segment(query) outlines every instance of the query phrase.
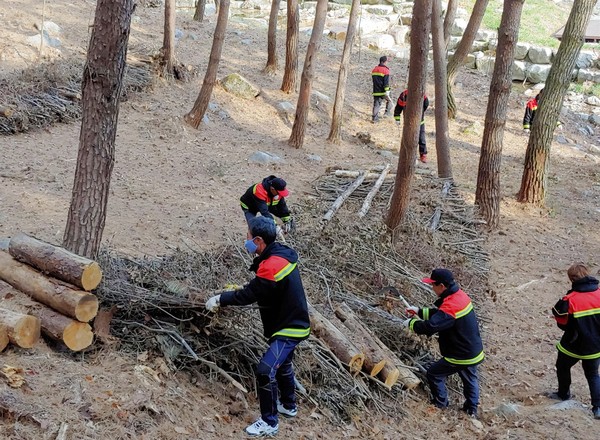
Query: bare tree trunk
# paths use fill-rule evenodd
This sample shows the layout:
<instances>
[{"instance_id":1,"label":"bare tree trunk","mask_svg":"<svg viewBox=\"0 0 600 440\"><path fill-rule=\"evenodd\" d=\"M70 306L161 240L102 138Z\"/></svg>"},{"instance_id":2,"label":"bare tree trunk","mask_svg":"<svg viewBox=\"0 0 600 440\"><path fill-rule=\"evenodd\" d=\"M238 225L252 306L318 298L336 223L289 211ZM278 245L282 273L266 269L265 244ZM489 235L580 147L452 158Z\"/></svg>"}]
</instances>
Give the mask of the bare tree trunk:
<instances>
[{"instance_id":1,"label":"bare tree trunk","mask_svg":"<svg viewBox=\"0 0 600 440\"><path fill-rule=\"evenodd\" d=\"M435 94L436 98L435 107L436 143L438 176L442 178L452 178L452 169L449 145L449 134L447 104L446 61L446 52L443 38L442 19L441 0L433 0L432 9L432 22L431 29L433 48L434 76L435 82Z\"/></svg>"},{"instance_id":2,"label":"bare tree trunk","mask_svg":"<svg viewBox=\"0 0 600 440\"><path fill-rule=\"evenodd\" d=\"M207 68L201 89L192 109L184 118L188 124L197 129L205 114L215 85L224 41L228 18L230 0L220 0L220 5L219 12L213 38L213 42Z\"/></svg>"},{"instance_id":3,"label":"bare tree trunk","mask_svg":"<svg viewBox=\"0 0 600 440\"><path fill-rule=\"evenodd\" d=\"M262 72L272 77L278 69L277 44L276 40L278 16L280 5L280 0L272 0L269 22L268 33L268 57L266 65Z\"/></svg>"},{"instance_id":4,"label":"bare tree trunk","mask_svg":"<svg viewBox=\"0 0 600 440\"><path fill-rule=\"evenodd\" d=\"M408 82L408 86L411 96L406 105L397 173L389 210L387 214L386 224L390 230L394 231L401 223L407 212L410 195L410 189L414 174L418 140L423 104L423 100L425 93L429 27L431 22L432 6L432 0L422 0L414 3L410 42L410 62Z\"/></svg>"},{"instance_id":5,"label":"bare tree trunk","mask_svg":"<svg viewBox=\"0 0 600 440\"><path fill-rule=\"evenodd\" d=\"M339 144L341 139L342 115L345 98L345 93L348 74L348 66L357 28L358 16L361 0L352 0L352 3L344 46L339 68L337 88L332 117L332 122L328 139L331 143Z\"/></svg>"},{"instance_id":6,"label":"bare tree trunk","mask_svg":"<svg viewBox=\"0 0 600 440\"><path fill-rule=\"evenodd\" d=\"M445 16L443 24L443 32L444 44L447 51L450 39L450 32L455 20L458 6L458 0L448 0Z\"/></svg>"},{"instance_id":7,"label":"bare tree trunk","mask_svg":"<svg viewBox=\"0 0 600 440\"><path fill-rule=\"evenodd\" d=\"M288 141L289 145L295 148L301 148L303 144L306 130L306 124L310 103L312 84L314 78L315 64L315 59L318 54L326 20L328 0L317 0L316 12L312 31L308 46L301 79L300 91L296 108L296 113L291 135Z\"/></svg>"},{"instance_id":8,"label":"bare tree trunk","mask_svg":"<svg viewBox=\"0 0 600 440\"><path fill-rule=\"evenodd\" d=\"M82 83L82 119L79 143L79 147L70 207L63 240L63 247L79 255L94 258L99 250L106 218L106 210L112 172L114 164L115 142L120 100L122 89L131 19L135 6L134 0L98 0L86 64L84 68Z\"/></svg>"},{"instance_id":9,"label":"bare tree trunk","mask_svg":"<svg viewBox=\"0 0 600 440\"><path fill-rule=\"evenodd\" d=\"M473 10L465 31L459 44L454 54L450 59L447 67L448 111L449 117L455 120L457 113L457 107L452 90L458 73L458 69L463 65L465 58L469 52L481 23L489 0L476 0Z\"/></svg>"},{"instance_id":10,"label":"bare tree trunk","mask_svg":"<svg viewBox=\"0 0 600 440\"><path fill-rule=\"evenodd\" d=\"M546 181L553 133L556 127L565 94L568 89L575 64L584 41L584 35L596 2L595 0L575 0L568 19L558 51L553 61L544 89L531 131L525 158L525 162L520 191L517 196L518 201L528 203L543 203L545 199L547 183Z\"/></svg>"},{"instance_id":11,"label":"bare tree trunk","mask_svg":"<svg viewBox=\"0 0 600 440\"><path fill-rule=\"evenodd\" d=\"M174 53L175 37L176 4L176 0L165 0L164 27L164 31L162 51L162 60L161 64L162 70L162 75L166 77L172 77L174 72L175 57Z\"/></svg>"},{"instance_id":12,"label":"bare tree trunk","mask_svg":"<svg viewBox=\"0 0 600 440\"><path fill-rule=\"evenodd\" d=\"M218 16L221 6L221 0L214 0L216 13Z\"/></svg>"},{"instance_id":13,"label":"bare tree trunk","mask_svg":"<svg viewBox=\"0 0 600 440\"><path fill-rule=\"evenodd\" d=\"M195 15L194 13L193 20L201 22L203 22L204 17L205 13L206 0L198 0L196 4Z\"/></svg>"},{"instance_id":14,"label":"bare tree trunk","mask_svg":"<svg viewBox=\"0 0 600 440\"><path fill-rule=\"evenodd\" d=\"M498 46L496 50L496 57L489 95L492 99L488 99L484 131L480 157L476 193L476 203L479 207L481 213L490 228L494 229L498 227L500 215L500 170L502 155L503 136L506 123L508 105L512 83L512 67L514 59L514 54L517 42L522 9L525 0L504 0L504 6L498 36Z\"/></svg>"},{"instance_id":15,"label":"bare tree trunk","mask_svg":"<svg viewBox=\"0 0 600 440\"><path fill-rule=\"evenodd\" d=\"M281 90L286 93L291 93L295 91L297 78L298 62L299 23L299 7L298 0L287 0L287 23L286 46L286 56L285 67Z\"/></svg>"}]
</instances>

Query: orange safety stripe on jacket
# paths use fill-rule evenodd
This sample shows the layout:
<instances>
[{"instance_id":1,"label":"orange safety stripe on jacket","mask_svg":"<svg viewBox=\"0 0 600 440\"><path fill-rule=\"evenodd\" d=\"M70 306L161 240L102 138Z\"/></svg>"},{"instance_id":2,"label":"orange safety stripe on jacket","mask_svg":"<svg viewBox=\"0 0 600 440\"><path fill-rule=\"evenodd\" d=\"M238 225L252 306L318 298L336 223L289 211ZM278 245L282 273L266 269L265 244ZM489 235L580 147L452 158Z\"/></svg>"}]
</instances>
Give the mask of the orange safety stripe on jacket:
<instances>
[{"instance_id":1,"label":"orange safety stripe on jacket","mask_svg":"<svg viewBox=\"0 0 600 440\"><path fill-rule=\"evenodd\" d=\"M448 296L442 304L439 309L444 312L456 319L460 317L461 313L460 312L464 311L471 305L471 301L467 294L460 290L449 297Z\"/></svg>"},{"instance_id":2,"label":"orange safety stripe on jacket","mask_svg":"<svg viewBox=\"0 0 600 440\"><path fill-rule=\"evenodd\" d=\"M266 190L262 184L263 183L259 183L255 185L254 184L253 193L258 199L268 203L269 201L269 196Z\"/></svg>"},{"instance_id":3,"label":"orange safety stripe on jacket","mask_svg":"<svg viewBox=\"0 0 600 440\"><path fill-rule=\"evenodd\" d=\"M260 263L259 267L256 273L257 277L258 277L272 281L276 281L276 275L290 263L287 259L279 256L271 256Z\"/></svg>"},{"instance_id":4,"label":"orange safety stripe on jacket","mask_svg":"<svg viewBox=\"0 0 600 440\"><path fill-rule=\"evenodd\" d=\"M533 111L537 110L538 104L537 100L535 98L528 100L526 107L527 105L527 108Z\"/></svg>"}]
</instances>

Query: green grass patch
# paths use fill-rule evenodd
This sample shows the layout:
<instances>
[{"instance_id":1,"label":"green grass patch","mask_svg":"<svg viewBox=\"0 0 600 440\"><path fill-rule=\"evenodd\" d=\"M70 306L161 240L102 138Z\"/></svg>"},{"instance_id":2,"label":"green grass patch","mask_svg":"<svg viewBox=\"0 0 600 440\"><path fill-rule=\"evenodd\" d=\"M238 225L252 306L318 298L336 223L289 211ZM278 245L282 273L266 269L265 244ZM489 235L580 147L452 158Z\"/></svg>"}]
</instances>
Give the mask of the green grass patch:
<instances>
[{"instance_id":1,"label":"green grass patch","mask_svg":"<svg viewBox=\"0 0 600 440\"><path fill-rule=\"evenodd\" d=\"M571 83L568 90L578 93L588 95L592 95L600 97L600 84L587 81L583 83Z\"/></svg>"}]
</instances>

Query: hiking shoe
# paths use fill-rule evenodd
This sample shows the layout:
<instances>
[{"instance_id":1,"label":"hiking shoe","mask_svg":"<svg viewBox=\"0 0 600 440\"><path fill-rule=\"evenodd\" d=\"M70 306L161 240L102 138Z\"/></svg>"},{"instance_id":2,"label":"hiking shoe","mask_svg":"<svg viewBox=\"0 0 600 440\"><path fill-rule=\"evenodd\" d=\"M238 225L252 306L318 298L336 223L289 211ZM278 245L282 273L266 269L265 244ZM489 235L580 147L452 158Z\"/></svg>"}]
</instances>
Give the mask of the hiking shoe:
<instances>
[{"instance_id":1,"label":"hiking shoe","mask_svg":"<svg viewBox=\"0 0 600 440\"><path fill-rule=\"evenodd\" d=\"M467 407L463 406L462 409L469 417L476 418L478 417L477 408Z\"/></svg>"},{"instance_id":2,"label":"hiking shoe","mask_svg":"<svg viewBox=\"0 0 600 440\"><path fill-rule=\"evenodd\" d=\"M427 163L427 155L425 154L421 154L419 160L423 163Z\"/></svg>"},{"instance_id":3,"label":"hiking shoe","mask_svg":"<svg viewBox=\"0 0 600 440\"><path fill-rule=\"evenodd\" d=\"M245 432L250 436L255 437L267 437L276 435L278 432L278 424L274 426L269 425L269 424L262 420L262 418L258 418L254 423L245 428Z\"/></svg>"},{"instance_id":4,"label":"hiking shoe","mask_svg":"<svg viewBox=\"0 0 600 440\"><path fill-rule=\"evenodd\" d=\"M385 112L383 116L383 118L387 118L391 116L392 115L388 112Z\"/></svg>"},{"instance_id":5,"label":"hiking shoe","mask_svg":"<svg viewBox=\"0 0 600 440\"><path fill-rule=\"evenodd\" d=\"M557 392L549 392L551 393L546 393L546 397L547 397L554 400L559 400L563 401L570 400L572 397L570 393L569 393L566 395L562 395Z\"/></svg>"},{"instance_id":6,"label":"hiking shoe","mask_svg":"<svg viewBox=\"0 0 600 440\"><path fill-rule=\"evenodd\" d=\"M278 401L277 403L277 407L278 413L286 417L291 418L295 417L297 415L298 411L297 407L294 407L290 409L286 408L283 404Z\"/></svg>"},{"instance_id":7,"label":"hiking shoe","mask_svg":"<svg viewBox=\"0 0 600 440\"><path fill-rule=\"evenodd\" d=\"M592 412L594 417L594 419L599 419L600 421L600 407L596 406L592 408Z\"/></svg>"}]
</instances>

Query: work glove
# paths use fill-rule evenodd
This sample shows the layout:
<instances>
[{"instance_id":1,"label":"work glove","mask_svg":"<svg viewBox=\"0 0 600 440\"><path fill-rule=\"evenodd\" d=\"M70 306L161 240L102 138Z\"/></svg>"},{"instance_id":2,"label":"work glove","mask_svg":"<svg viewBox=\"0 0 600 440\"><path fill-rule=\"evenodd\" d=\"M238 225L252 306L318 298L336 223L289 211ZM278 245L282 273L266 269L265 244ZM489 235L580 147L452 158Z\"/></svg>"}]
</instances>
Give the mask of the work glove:
<instances>
[{"instance_id":1,"label":"work glove","mask_svg":"<svg viewBox=\"0 0 600 440\"><path fill-rule=\"evenodd\" d=\"M406 308L406 314L412 317L413 316L418 315L419 309L419 308L414 306L410 306Z\"/></svg>"},{"instance_id":2,"label":"work glove","mask_svg":"<svg viewBox=\"0 0 600 440\"><path fill-rule=\"evenodd\" d=\"M407 319L402 322L402 326L406 328L409 328L411 321L415 318L409 318Z\"/></svg>"},{"instance_id":3,"label":"work glove","mask_svg":"<svg viewBox=\"0 0 600 440\"><path fill-rule=\"evenodd\" d=\"M284 235L283 234L283 230L281 226L277 225L276 228L276 236Z\"/></svg>"},{"instance_id":4,"label":"work glove","mask_svg":"<svg viewBox=\"0 0 600 440\"><path fill-rule=\"evenodd\" d=\"M211 297L206 303L205 307L209 312L213 312L214 313L219 309L220 303L220 296L222 295L218 295Z\"/></svg>"},{"instance_id":5,"label":"work glove","mask_svg":"<svg viewBox=\"0 0 600 440\"><path fill-rule=\"evenodd\" d=\"M530 133L530 129L525 129L523 130L525 134L529 134Z\"/></svg>"},{"instance_id":6,"label":"work glove","mask_svg":"<svg viewBox=\"0 0 600 440\"><path fill-rule=\"evenodd\" d=\"M295 229L295 223L293 219L289 219L283 223L283 232L287 234L288 233Z\"/></svg>"},{"instance_id":7,"label":"work glove","mask_svg":"<svg viewBox=\"0 0 600 440\"><path fill-rule=\"evenodd\" d=\"M395 120L396 125L399 126L400 126L401 122L400 120Z\"/></svg>"},{"instance_id":8,"label":"work glove","mask_svg":"<svg viewBox=\"0 0 600 440\"><path fill-rule=\"evenodd\" d=\"M389 90L385 92L385 95L389 98L391 99L391 91Z\"/></svg>"}]
</instances>

